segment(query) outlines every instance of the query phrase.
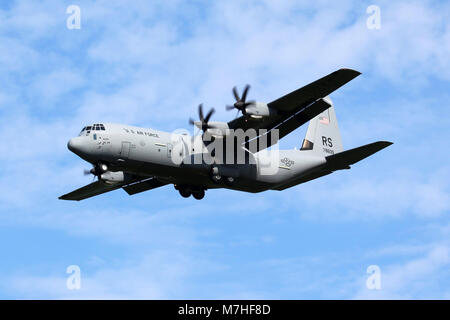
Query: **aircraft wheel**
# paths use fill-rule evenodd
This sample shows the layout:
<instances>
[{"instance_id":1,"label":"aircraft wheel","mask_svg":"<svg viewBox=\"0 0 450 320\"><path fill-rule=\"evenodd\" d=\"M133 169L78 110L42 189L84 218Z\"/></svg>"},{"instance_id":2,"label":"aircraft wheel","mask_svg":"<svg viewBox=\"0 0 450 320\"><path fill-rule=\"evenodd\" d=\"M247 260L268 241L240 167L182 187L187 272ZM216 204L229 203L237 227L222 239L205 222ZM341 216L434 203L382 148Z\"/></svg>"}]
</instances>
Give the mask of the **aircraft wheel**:
<instances>
[{"instance_id":1,"label":"aircraft wheel","mask_svg":"<svg viewBox=\"0 0 450 320\"><path fill-rule=\"evenodd\" d=\"M187 198L191 196L191 192L189 190L182 188L183 189L179 189L179 192L182 197Z\"/></svg>"},{"instance_id":2,"label":"aircraft wheel","mask_svg":"<svg viewBox=\"0 0 450 320\"><path fill-rule=\"evenodd\" d=\"M205 191L204 190L200 190L202 191L195 192L192 194L195 199L199 200L203 199L205 195Z\"/></svg>"},{"instance_id":3,"label":"aircraft wheel","mask_svg":"<svg viewBox=\"0 0 450 320\"><path fill-rule=\"evenodd\" d=\"M229 186L233 185L235 180L233 177L226 177L225 179L225 183Z\"/></svg>"}]
</instances>

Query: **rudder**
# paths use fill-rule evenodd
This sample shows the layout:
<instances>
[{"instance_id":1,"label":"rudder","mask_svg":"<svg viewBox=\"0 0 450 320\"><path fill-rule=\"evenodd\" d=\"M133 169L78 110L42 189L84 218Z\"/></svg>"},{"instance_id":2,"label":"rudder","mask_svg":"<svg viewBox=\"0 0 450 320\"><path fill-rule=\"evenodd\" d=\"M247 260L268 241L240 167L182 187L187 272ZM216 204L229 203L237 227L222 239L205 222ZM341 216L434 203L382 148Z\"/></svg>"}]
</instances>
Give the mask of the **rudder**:
<instances>
[{"instance_id":1,"label":"rudder","mask_svg":"<svg viewBox=\"0 0 450 320\"><path fill-rule=\"evenodd\" d=\"M332 106L314 118L310 120L305 138L303 142L301 150L310 150L314 153L321 156L329 156L343 151L343 147L333 103L328 96L323 99Z\"/></svg>"}]
</instances>

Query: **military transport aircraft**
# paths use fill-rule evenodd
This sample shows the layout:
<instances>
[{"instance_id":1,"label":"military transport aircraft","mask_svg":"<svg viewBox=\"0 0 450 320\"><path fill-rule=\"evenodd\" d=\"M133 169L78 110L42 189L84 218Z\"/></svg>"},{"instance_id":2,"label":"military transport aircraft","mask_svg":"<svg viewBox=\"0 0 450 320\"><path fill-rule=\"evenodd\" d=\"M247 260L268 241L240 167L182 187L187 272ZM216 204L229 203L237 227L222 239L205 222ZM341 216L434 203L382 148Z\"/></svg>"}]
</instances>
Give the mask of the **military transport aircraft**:
<instances>
[{"instance_id":1,"label":"military transport aircraft","mask_svg":"<svg viewBox=\"0 0 450 320\"><path fill-rule=\"evenodd\" d=\"M342 144L334 107L328 95L359 75L357 71L349 69L341 69L269 103L247 101L248 84L240 95L235 87L232 91L236 101L232 106L226 106L226 110L237 109L242 115L229 122L210 122L214 109L204 115L202 105L198 108L200 121L189 121L201 130L201 135L191 135L184 133L171 133L121 124L99 123L85 126L78 136L68 141L68 149L92 164L93 168L84 172L95 176L96 181L60 197L65 200L81 200L121 188L131 195L170 184L185 198L192 196L196 199L201 200L208 189L225 188L249 192L260 192L268 190L283 190L329 174L335 171L344 169L392 144L386 141L380 141L344 151ZM280 150L276 149L277 141L309 121L307 132L300 149ZM236 138L238 131L244 140Z\"/></svg>"}]
</instances>

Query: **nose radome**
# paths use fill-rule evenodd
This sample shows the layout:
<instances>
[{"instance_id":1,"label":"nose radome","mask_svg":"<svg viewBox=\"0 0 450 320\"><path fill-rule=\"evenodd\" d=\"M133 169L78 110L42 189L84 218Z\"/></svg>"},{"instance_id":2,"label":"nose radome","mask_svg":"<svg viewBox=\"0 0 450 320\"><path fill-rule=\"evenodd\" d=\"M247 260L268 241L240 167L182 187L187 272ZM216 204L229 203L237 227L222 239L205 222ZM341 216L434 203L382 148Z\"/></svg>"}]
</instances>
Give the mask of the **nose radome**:
<instances>
[{"instance_id":1,"label":"nose radome","mask_svg":"<svg viewBox=\"0 0 450 320\"><path fill-rule=\"evenodd\" d=\"M73 152L75 149L75 147L76 143L74 138L73 138L69 140L67 146L69 150Z\"/></svg>"},{"instance_id":2,"label":"nose radome","mask_svg":"<svg viewBox=\"0 0 450 320\"><path fill-rule=\"evenodd\" d=\"M67 145L68 149L73 152L76 153L82 151L83 147L83 144L80 138L79 137L75 137L75 138L70 139Z\"/></svg>"}]
</instances>

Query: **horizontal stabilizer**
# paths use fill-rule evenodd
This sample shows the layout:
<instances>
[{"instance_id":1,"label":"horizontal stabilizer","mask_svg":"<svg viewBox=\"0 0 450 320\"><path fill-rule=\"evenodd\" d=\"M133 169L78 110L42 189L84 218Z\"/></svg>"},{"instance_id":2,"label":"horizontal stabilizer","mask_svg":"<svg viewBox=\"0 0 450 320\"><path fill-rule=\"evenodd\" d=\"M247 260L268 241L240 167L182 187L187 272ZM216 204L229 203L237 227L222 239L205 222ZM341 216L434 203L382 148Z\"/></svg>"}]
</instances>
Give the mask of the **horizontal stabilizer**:
<instances>
[{"instance_id":1,"label":"horizontal stabilizer","mask_svg":"<svg viewBox=\"0 0 450 320\"><path fill-rule=\"evenodd\" d=\"M326 157L327 163L327 169L334 171L334 170L347 169L349 168L349 166L389 146L393 143L392 142L384 141L379 141L373 143L345 151L332 155Z\"/></svg>"},{"instance_id":2,"label":"horizontal stabilizer","mask_svg":"<svg viewBox=\"0 0 450 320\"><path fill-rule=\"evenodd\" d=\"M282 184L280 184L272 188L274 190L283 190L308 181L313 180L331 173L334 171L344 169L350 169L350 165L351 165L387 147L393 143L391 142L383 141L380 141L369 144L332 155L326 157L327 162L319 166L315 167L288 181Z\"/></svg>"}]
</instances>

